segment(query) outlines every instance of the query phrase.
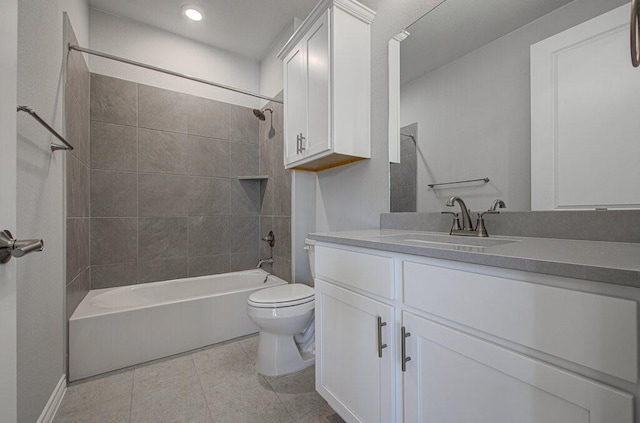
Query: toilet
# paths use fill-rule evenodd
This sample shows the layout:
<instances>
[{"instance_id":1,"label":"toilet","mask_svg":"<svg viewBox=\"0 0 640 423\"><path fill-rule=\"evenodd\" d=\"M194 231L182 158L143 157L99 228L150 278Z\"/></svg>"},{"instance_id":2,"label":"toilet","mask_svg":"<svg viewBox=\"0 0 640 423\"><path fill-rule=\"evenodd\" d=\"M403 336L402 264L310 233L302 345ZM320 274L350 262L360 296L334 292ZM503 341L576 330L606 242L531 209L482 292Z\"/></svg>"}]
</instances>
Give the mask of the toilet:
<instances>
[{"instance_id":1,"label":"toilet","mask_svg":"<svg viewBox=\"0 0 640 423\"><path fill-rule=\"evenodd\" d=\"M315 364L315 327L314 323L315 293L313 287L300 283L292 283L268 288L257 291L249 296L247 310L249 318L260 328L256 370L261 374L267 376L277 376L298 371ZM306 240L306 249L308 253L312 277L315 277L314 266L314 241Z\"/></svg>"}]
</instances>

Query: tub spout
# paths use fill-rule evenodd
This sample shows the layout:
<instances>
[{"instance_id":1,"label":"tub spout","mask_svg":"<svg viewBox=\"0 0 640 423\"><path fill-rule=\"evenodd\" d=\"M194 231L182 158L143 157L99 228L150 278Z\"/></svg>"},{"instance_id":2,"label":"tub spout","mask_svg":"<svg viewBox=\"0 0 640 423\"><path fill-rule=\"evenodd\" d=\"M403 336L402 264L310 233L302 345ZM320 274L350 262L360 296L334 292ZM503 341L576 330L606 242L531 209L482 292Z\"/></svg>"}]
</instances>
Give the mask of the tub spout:
<instances>
[{"instance_id":1,"label":"tub spout","mask_svg":"<svg viewBox=\"0 0 640 423\"><path fill-rule=\"evenodd\" d=\"M257 264L256 268L261 268L263 264L273 264L274 262L273 258L266 258L268 259L263 259L259 260L258 264Z\"/></svg>"}]
</instances>

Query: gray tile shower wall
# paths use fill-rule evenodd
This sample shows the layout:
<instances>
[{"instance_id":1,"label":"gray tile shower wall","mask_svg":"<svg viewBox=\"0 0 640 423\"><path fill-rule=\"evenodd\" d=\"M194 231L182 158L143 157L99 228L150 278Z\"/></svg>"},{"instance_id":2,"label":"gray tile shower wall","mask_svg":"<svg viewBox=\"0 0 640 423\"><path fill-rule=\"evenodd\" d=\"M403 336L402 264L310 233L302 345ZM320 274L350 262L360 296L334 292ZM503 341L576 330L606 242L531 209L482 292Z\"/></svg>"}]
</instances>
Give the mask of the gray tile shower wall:
<instances>
[{"instance_id":1,"label":"gray tile shower wall","mask_svg":"<svg viewBox=\"0 0 640 423\"><path fill-rule=\"evenodd\" d=\"M276 132L270 134L271 124L271 115L265 111L266 121L260 121L259 132L260 147L259 166L259 174L269 176L268 180L261 182L260 187L261 206L260 211L260 237L266 236L271 229L275 233L276 242L272 252L267 242L260 242L260 258L267 258L273 253L274 265L264 265L264 269L287 281L291 281L291 171L285 169L284 165L283 138L283 108L282 104L271 102L264 106L273 110L273 127ZM282 98L282 92L275 97ZM247 184L255 184L253 181Z\"/></svg>"},{"instance_id":2,"label":"gray tile shower wall","mask_svg":"<svg viewBox=\"0 0 640 423\"><path fill-rule=\"evenodd\" d=\"M257 181L240 182L236 176L257 174L259 170L259 124L251 109L91 73L90 129L91 139L91 264L93 289L228 272L253 268L258 260L261 188Z\"/></svg>"},{"instance_id":3,"label":"gray tile shower wall","mask_svg":"<svg viewBox=\"0 0 640 423\"><path fill-rule=\"evenodd\" d=\"M401 135L400 139L401 149L401 158L400 163L390 163L390 212L415 212L417 205L417 150L416 141L418 134L417 122L412 124L402 127L400 131ZM405 135L413 135L413 138Z\"/></svg>"},{"instance_id":4,"label":"gray tile shower wall","mask_svg":"<svg viewBox=\"0 0 640 423\"><path fill-rule=\"evenodd\" d=\"M72 51L67 55L65 90L65 132L67 138L75 148L66 156L66 201L67 205L66 224L66 301L66 310L67 318L73 313L80 302L89 291L91 282L90 255L90 154L89 122L90 76L88 66L82 54ZM77 40L69 19L65 16L66 40L77 45Z\"/></svg>"}]
</instances>

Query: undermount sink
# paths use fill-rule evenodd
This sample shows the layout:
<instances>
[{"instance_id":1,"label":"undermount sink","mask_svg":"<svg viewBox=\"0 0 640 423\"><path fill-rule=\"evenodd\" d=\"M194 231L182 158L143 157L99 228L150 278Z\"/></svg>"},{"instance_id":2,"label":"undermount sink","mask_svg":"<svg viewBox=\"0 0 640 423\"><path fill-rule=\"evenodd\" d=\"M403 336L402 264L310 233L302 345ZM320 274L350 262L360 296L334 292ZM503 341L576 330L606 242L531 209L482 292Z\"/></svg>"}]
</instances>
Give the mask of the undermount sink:
<instances>
[{"instance_id":1,"label":"undermount sink","mask_svg":"<svg viewBox=\"0 0 640 423\"><path fill-rule=\"evenodd\" d=\"M433 244L451 247L466 247L472 249L481 249L517 242L519 241L515 239L483 238L481 237L469 237L440 234L406 233L407 234L380 236L380 240L393 241L407 243L413 243L423 245Z\"/></svg>"}]
</instances>

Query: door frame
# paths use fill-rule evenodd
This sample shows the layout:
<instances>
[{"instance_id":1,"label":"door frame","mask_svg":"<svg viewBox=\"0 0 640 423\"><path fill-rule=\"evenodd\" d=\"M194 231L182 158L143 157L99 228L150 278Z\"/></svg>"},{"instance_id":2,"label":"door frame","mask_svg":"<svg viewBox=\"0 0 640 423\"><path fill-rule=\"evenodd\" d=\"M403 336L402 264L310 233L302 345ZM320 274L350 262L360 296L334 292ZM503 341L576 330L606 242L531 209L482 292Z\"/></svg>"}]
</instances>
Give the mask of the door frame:
<instances>
[{"instance_id":1,"label":"door frame","mask_svg":"<svg viewBox=\"0 0 640 423\"><path fill-rule=\"evenodd\" d=\"M16 231L16 173L17 169L16 152L17 130L16 120L17 88L17 40L18 4L17 0L1 0L0 5L0 74L0 134L0 157L2 161L2 179L0 179L0 230L8 229ZM4 265L0 265L0 340L0 412L4 422L17 422L17 337L16 314L16 265L14 260Z\"/></svg>"}]
</instances>

